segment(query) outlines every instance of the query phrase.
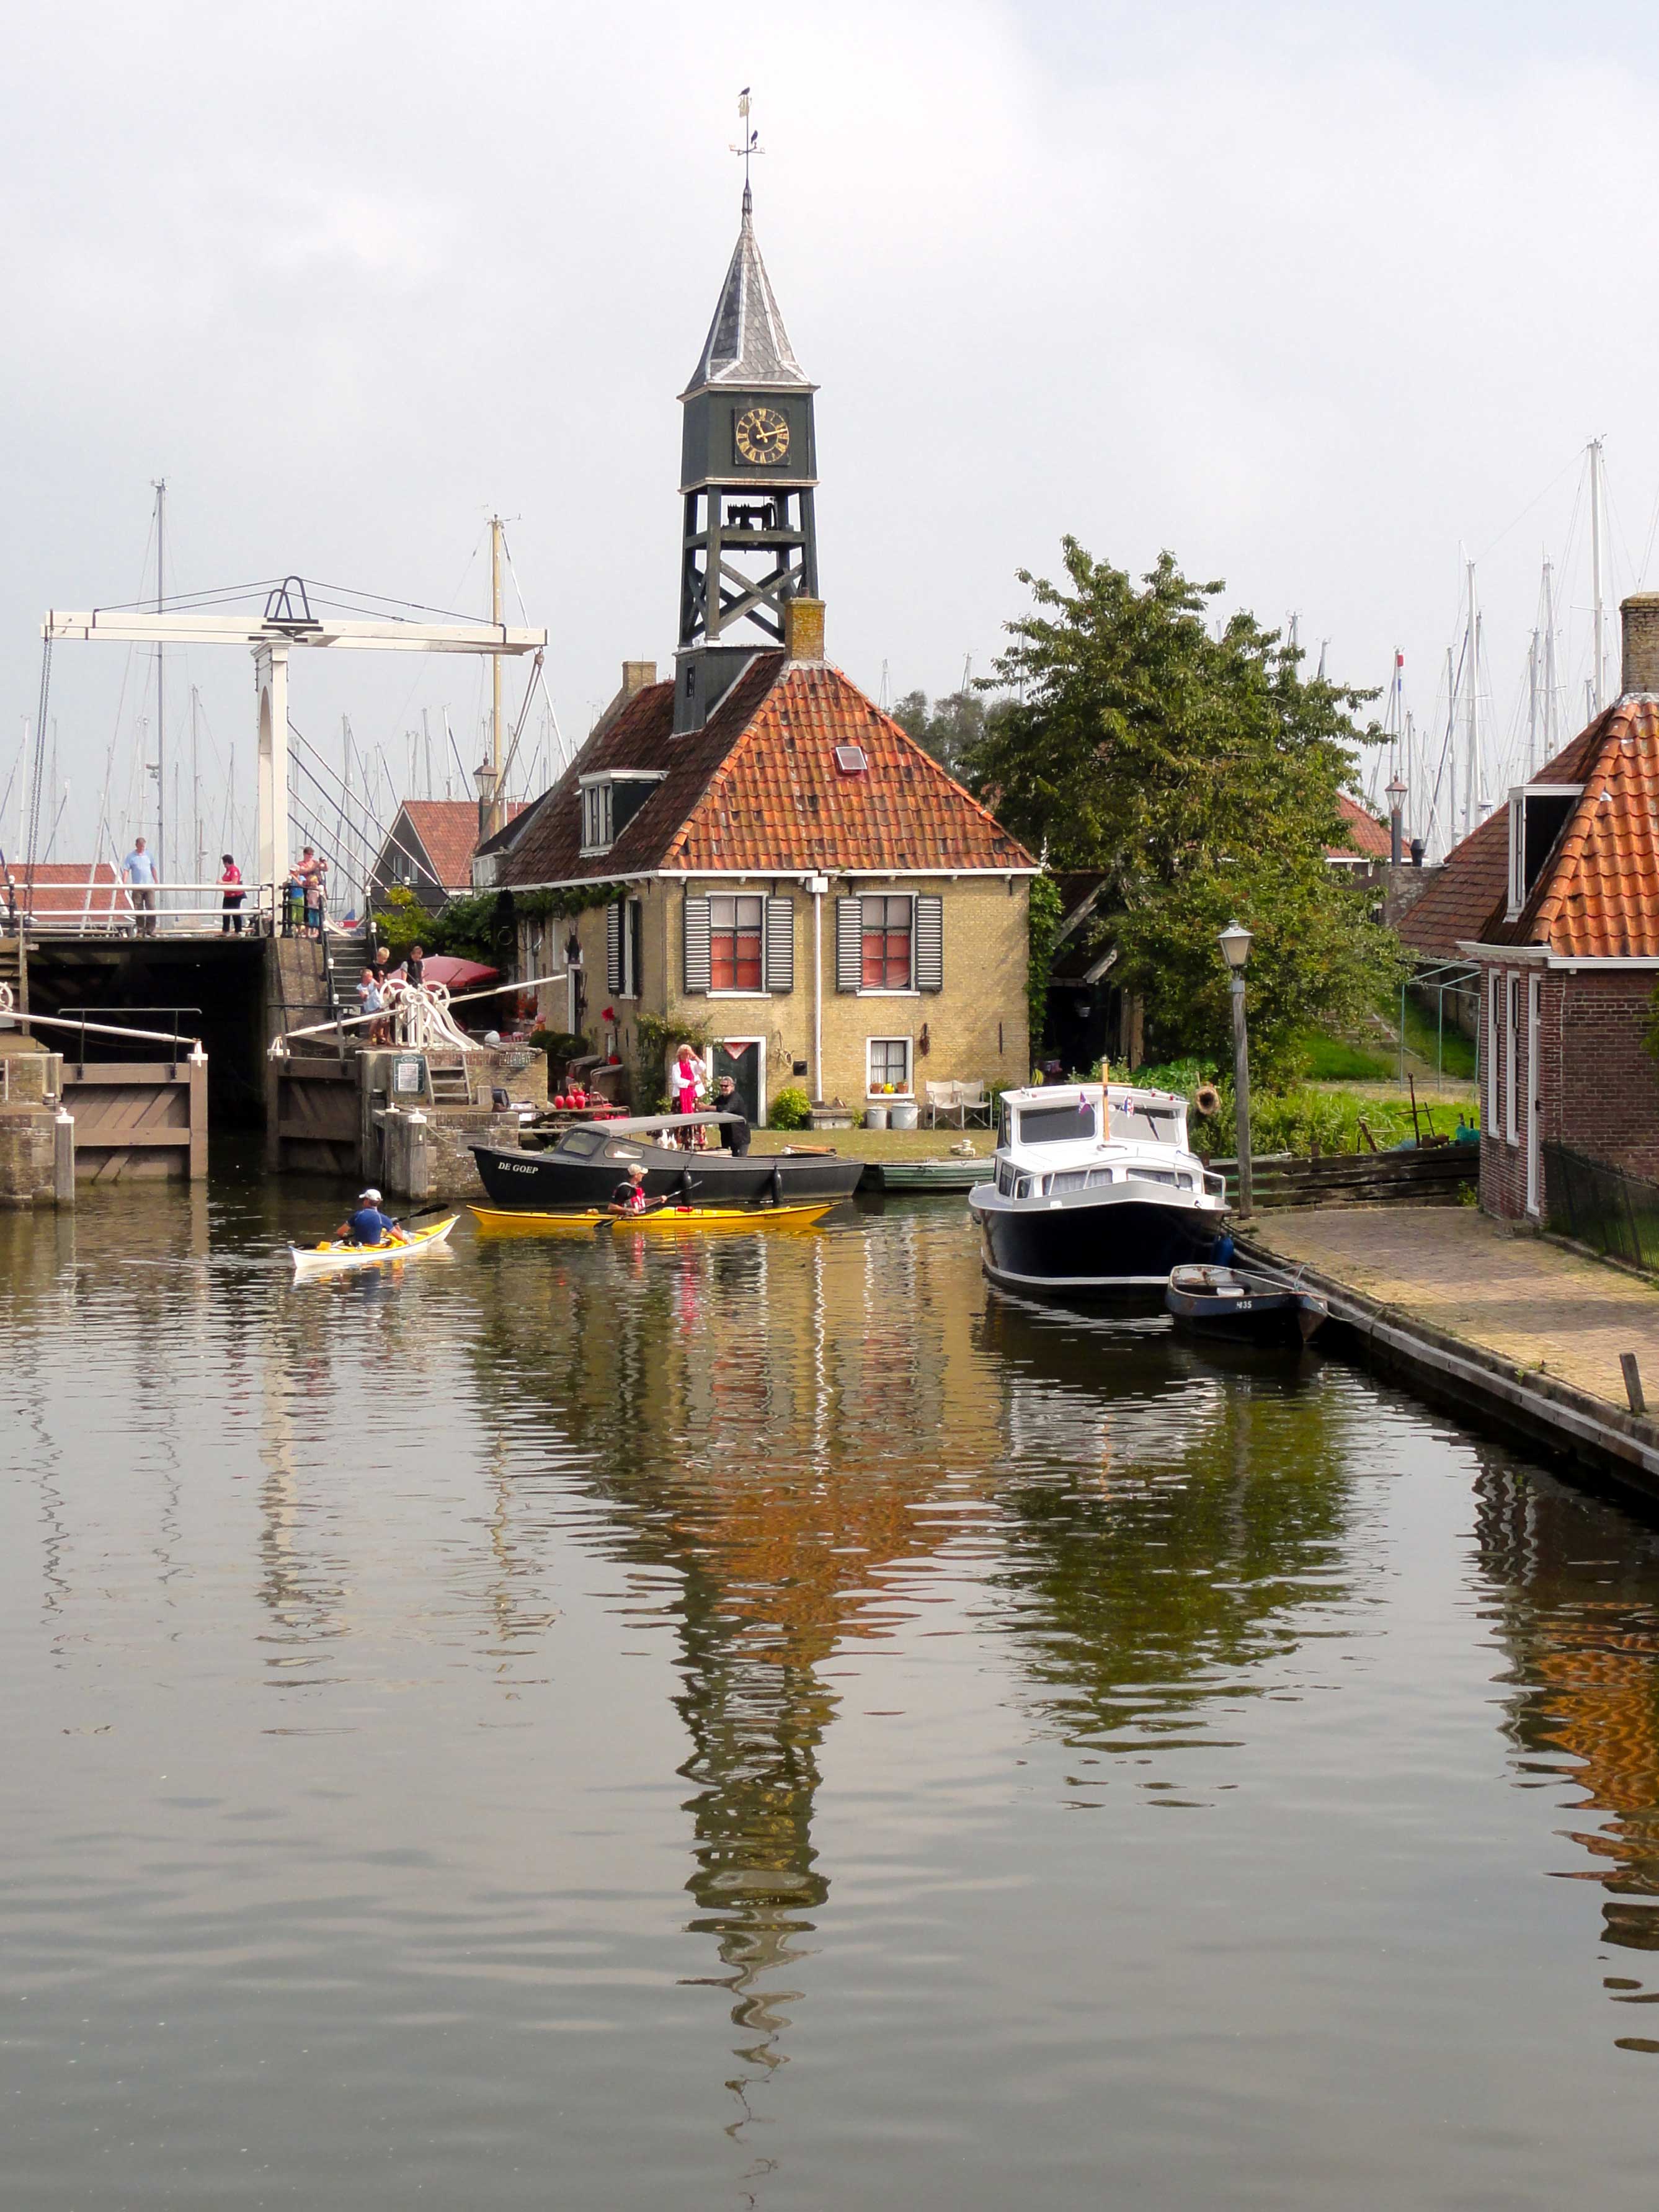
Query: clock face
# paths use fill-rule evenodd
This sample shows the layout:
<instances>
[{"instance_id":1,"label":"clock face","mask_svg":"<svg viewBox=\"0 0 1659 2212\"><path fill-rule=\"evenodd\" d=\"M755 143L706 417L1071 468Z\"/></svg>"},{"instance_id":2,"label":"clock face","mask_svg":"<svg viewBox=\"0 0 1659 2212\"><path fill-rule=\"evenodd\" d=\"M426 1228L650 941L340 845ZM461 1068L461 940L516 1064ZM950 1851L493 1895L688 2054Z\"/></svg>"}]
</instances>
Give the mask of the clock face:
<instances>
[{"instance_id":1,"label":"clock face","mask_svg":"<svg viewBox=\"0 0 1659 2212\"><path fill-rule=\"evenodd\" d=\"M789 427L787 418L781 413L764 406L756 405L738 415L734 423L734 443L738 458L750 465L765 465L782 463L789 450Z\"/></svg>"}]
</instances>

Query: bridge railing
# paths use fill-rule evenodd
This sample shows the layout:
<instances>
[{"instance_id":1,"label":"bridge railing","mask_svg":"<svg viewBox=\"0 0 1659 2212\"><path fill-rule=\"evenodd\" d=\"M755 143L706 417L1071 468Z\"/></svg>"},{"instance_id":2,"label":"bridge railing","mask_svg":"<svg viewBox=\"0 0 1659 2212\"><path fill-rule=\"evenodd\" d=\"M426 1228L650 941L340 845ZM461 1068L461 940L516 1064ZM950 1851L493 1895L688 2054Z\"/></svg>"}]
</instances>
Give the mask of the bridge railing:
<instances>
[{"instance_id":1,"label":"bridge railing","mask_svg":"<svg viewBox=\"0 0 1659 2212\"><path fill-rule=\"evenodd\" d=\"M112 880L107 872L37 884L22 878L21 871L0 876L0 934L15 934L20 927L33 936L185 937L240 933L299 934L304 927L303 899L298 886L287 878L233 887L230 896L240 896L237 905L226 907L227 888L220 883L171 883L148 886Z\"/></svg>"}]
</instances>

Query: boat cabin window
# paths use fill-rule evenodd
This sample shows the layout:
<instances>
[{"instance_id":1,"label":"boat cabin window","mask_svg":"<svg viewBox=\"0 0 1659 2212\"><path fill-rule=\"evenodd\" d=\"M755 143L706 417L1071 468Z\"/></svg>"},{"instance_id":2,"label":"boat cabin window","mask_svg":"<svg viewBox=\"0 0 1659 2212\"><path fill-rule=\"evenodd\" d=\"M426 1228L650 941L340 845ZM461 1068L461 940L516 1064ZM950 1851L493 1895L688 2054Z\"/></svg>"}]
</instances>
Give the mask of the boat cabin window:
<instances>
[{"instance_id":1,"label":"boat cabin window","mask_svg":"<svg viewBox=\"0 0 1659 2212\"><path fill-rule=\"evenodd\" d=\"M1097 1132L1092 1104L1086 1099L1080 1103L1053 1107L1023 1108L1018 1114L1018 1140L1024 1145L1094 1140Z\"/></svg>"},{"instance_id":2,"label":"boat cabin window","mask_svg":"<svg viewBox=\"0 0 1659 2212\"><path fill-rule=\"evenodd\" d=\"M643 1157L641 1149L638 1145L623 1140L612 1139L605 1146L605 1157L609 1159L625 1162L639 1160Z\"/></svg>"},{"instance_id":3,"label":"boat cabin window","mask_svg":"<svg viewBox=\"0 0 1659 2212\"><path fill-rule=\"evenodd\" d=\"M584 1158L597 1156L604 1143L602 1133L580 1129L567 1133L557 1149L564 1152Z\"/></svg>"},{"instance_id":4,"label":"boat cabin window","mask_svg":"<svg viewBox=\"0 0 1659 2212\"><path fill-rule=\"evenodd\" d=\"M1182 1139L1182 1115L1180 1109L1152 1105L1144 1103L1123 1103L1109 1102L1109 1124L1110 1134L1115 1139L1158 1143L1168 1146L1179 1146Z\"/></svg>"}]
</instances>

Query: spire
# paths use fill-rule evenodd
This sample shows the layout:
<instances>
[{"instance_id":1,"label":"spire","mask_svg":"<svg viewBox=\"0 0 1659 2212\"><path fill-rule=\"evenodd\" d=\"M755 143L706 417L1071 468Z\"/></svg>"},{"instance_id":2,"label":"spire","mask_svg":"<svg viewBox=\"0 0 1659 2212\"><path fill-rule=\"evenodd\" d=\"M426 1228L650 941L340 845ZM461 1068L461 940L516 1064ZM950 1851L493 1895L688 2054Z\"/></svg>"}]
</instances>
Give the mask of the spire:
<instances>
[{"instance_id":1,"label":"spire","mask_svg":"<svg viewBox=\"0 0 1659 2212\"><path fill-rule=\"evenodd\" d=\"M785 388L809 392L814 389L794 357L767 275L753 228L751 192L745 180L739 235L700 358L683 398L709 386Z\"/></svg>"}]
</instances>

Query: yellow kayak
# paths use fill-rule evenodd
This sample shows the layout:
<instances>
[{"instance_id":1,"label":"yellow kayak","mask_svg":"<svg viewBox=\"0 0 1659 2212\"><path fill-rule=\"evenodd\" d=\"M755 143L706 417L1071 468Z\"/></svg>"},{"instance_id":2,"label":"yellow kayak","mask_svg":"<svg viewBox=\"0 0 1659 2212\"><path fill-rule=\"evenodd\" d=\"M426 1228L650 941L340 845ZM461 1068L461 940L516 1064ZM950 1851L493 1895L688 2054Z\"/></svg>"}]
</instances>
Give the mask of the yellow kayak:
<instances>
[{"instance_id":1,"label":"yellow kayak","mask_svg":"<svg viewBox=\"0 0 1659 2212\"><path fill-rule=\"evenodd\" d=\"M296 1277L366 1267L418 1255L446 1243L459 1216L449 1216L428 1229L410 1230L404 1241L368 1246L328 1242L312 1248L289 1247Z\"/></svg>"},{"instance_id":2,"label":"yellow kayak","mask_svg":"<svg viewBox=\"0 0 1659 2212\"><path fill-rule=\"evenodd\" d=\"M482 1231L491 1235L532 1236L592 1233L603 1224L618 1230L729 1231L777 1227L805 1227L819 1220L837 1201L830 1200L788 1206L757 1207L659 1206L641 1214L618 1215L598 1207L562 1212L470 1207Z\"/></svg>"}]
</instances>

